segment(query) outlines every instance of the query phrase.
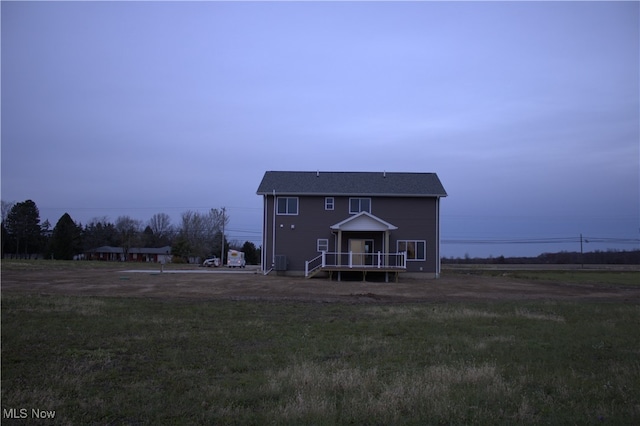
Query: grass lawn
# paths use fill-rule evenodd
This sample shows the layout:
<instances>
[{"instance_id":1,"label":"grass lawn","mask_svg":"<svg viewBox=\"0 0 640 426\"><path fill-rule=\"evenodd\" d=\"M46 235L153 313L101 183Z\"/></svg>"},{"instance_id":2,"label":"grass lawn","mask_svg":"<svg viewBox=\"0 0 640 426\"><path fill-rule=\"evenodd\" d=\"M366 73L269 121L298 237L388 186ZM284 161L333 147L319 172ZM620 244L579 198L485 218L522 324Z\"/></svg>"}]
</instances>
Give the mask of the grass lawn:
<instances>
[{"instance_id":1,"label":"grass lawn","mask_svg":"<svg viewBox=\"0 0 640 426\"><path fill-rule=\"evenodd\" d=\"M35 259L28 260L26 259L2 259L2 270L9 270L42 271L76 271L102 269L103 270L126 269L139 269L160 270L160 264L153 262L122 262L100 261L81 261L59 260ZM170 263L165 266L171 269L193 269L199 265L194 264Z\"/></svg>"},{"instance_id":2,"label":"grass lawn","mask_svg":"<svg viewBox=\"0 0 640 426\"><path fill-rule=\"evenodd\" d=\"M527 280L557 282L563 283L593 285L629 286L640 287L640 272L636 271L616 271L571 269L565 270L512 270L506 269L502 270L498 269L494 270L490 269L470 269L449 270L444 272L443 275L448 274L461 276L467 274L481 275L493 277L501 276Z\"/></svg>"},{"instance_id":3,"label":"grass lawn","mask_svg":"<svg viewBox=\"0 0 640 426\"><path fill-rule=\"evenodd\" d=\"M578 284L603 284L629 286L640 286L640 272L632 271L587 271L518 271L512 275L517 278L573 283Z\"/></svg>"},{"instance_id":4,"label":"grass lawn","mask_svg":"<svg viewBox=\"0 0 640 426\"><path fill-rule=\"evenodd\" d=\"M46 424L425 424L514 424L518 423L585 424L640 424L640 306L630 304L547 302L452 303L444 304L368 304L235 301L201 301L53 296L2 293L2 424L25 424L25 420L7 419L24 408L30 422L38 423L31 410L55 411L55 417Z\"/></svg>"}]
</instances>

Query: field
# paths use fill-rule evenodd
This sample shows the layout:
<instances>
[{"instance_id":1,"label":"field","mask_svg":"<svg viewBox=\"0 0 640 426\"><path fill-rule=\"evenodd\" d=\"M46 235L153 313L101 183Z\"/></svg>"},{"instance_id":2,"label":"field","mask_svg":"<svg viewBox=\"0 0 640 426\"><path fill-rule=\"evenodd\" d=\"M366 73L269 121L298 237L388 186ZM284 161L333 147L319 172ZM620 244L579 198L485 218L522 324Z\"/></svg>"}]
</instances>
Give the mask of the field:
<instances>
[{"instance_id":1,"label":"field","mask_svg":"<svg viewBox=\"0 0 640 426\"><path fill-rule=\"evenodd\" d=\"M155 267L142 272L126 272L131 265L39 261L2 263L2 424L516 424L640 424L640 273L632 271L575 271L473 270L446 271L438 281L402 278L400 283L312 280L261 275L241 272L162 273Z\"/></svg>"}]
</instances>

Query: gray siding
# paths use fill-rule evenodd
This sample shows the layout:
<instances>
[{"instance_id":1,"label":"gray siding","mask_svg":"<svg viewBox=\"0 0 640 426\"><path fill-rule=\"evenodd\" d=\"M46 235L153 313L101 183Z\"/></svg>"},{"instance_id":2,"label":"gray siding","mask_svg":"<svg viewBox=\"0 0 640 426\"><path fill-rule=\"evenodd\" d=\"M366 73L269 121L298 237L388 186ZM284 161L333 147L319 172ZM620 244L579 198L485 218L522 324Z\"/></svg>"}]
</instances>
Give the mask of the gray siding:
<instances>
[{"instance_id":1,"label":"gray siding","mask_svg":"<svg viewBox=\"0 0 640 426\"><path fill-rule=\"evenodd\" d=\"M275 254L273 250L274 209L273 205L274 199L273 195L265 195L264 237L263 248L266 269L270 268L274 254L287 256L289 271L303 271L305 262L319 255L316 244L319 238L329 239L329 251L336 251L336 237L329 227L352 216L349 212L349 196L334 196L334 210L325 210L325 196L299 196L298 215L275 215ZM426 261L408 261L407 272L438 272L438 197L379 197L371 196L371 213L399 228L391 232L389 250L396 253L398 240L424 240L426 244ZM356 238L374 239L374 251L383 251L382 233L358 233ZM343 235L342 251L348 251L347 241L350 235ZM284 194L275 196L287 196Z\"/></svg>"}]
</instances>

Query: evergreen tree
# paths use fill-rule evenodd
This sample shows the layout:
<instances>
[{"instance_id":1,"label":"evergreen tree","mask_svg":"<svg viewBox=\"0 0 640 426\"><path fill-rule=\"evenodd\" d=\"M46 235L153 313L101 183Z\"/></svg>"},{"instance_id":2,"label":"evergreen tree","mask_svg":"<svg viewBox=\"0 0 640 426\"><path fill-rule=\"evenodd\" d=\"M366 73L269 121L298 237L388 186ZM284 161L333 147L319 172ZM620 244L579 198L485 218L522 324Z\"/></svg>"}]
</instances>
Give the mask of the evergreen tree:
<instances>
[{"instance_id":1,"label":"evergreen tree","mask_svg":"<svg viewBox=\"0 0 640 426\"><path fill-rule=\"evenodd\" d=\"M5 224L6 230L15 243L16 250L16 254L24 253L25 257L29 257L33 253L39 252L41 232L39 211L35 203L31 199L15 204L8 213Z\"/></svg>"},{"instance_id":2,"label":"evergreen tree","mask_svg":"<svg viewBox=\"0 0 640 426\"><path fill-rule=\"evenodd\" d=\"M182 236L179 236L174 240L171 251L172 255L172 263L188 263L188 259L191 252L191 248L187 239Z\"/></svg>"},{"instance_id":3,"label":"evergreen tree","mask_svg":"<svg viewBox=\"0 0 640 426\"><path fill-rule=\"evenodd\" d=\"M153 231L151 227L147 225L143 232L142 233L141 238L142 242L142 246L146 248L156 247L156 239Z\"/></svg>"},{"instance_id":4,"label":"evergreen tree","mask_svg":"<svg viewBox=\"0 0 640 426\"><path fill-rule=\"evenodd\" d=\"M72 260L74 255L82 251L81 237L82 233L82 228L74 222L69 214L65 213L58 221L53 230L50 243L50 251L53 258L64 260Z\"/></svg>"},{"instance_id":5,"label":"evergreen tree","mask_svg":"<svg viewBox=\"0 0 640 426\"><path fill-rule=\"evenodd\" d=\"M243 245L241 251L245 253L245 259L247 264L259 264L260 261L258 251L254 243L250 242L251 241L246 241Z\"/></svg>"},{"instance_id":6,"label":"evergreen tree","mask_svg":"<svg viewBox=\"0 0 640 426\"><path fill-rule=\"evenodd\" d=\"M102 246L117 246L118 242L118 236L114 224L109 222L107 218L103 217L104 218L94 218L90 223L85 226L83 233L83 240L84 250L87 252Z\"/></svg>"}]
</instances>

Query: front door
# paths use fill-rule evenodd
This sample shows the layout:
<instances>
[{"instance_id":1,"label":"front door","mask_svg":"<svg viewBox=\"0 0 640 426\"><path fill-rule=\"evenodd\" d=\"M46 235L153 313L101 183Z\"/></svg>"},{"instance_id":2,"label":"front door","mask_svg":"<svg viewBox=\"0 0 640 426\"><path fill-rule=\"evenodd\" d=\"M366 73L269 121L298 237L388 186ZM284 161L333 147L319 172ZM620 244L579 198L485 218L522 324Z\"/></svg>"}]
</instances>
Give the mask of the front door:
<instances>
[{"instance_id":1,"label":"front door","mask_svg":"<svg viewBox=\"0 0 640 426\"><path fill-rule=\"evenodd\" d=\"M353 266L372 265L372 258L371 253L373 253L373 240L359 239L349 239L349 251L352 252L352 262Z\"/></svg>"}]
</instances>

